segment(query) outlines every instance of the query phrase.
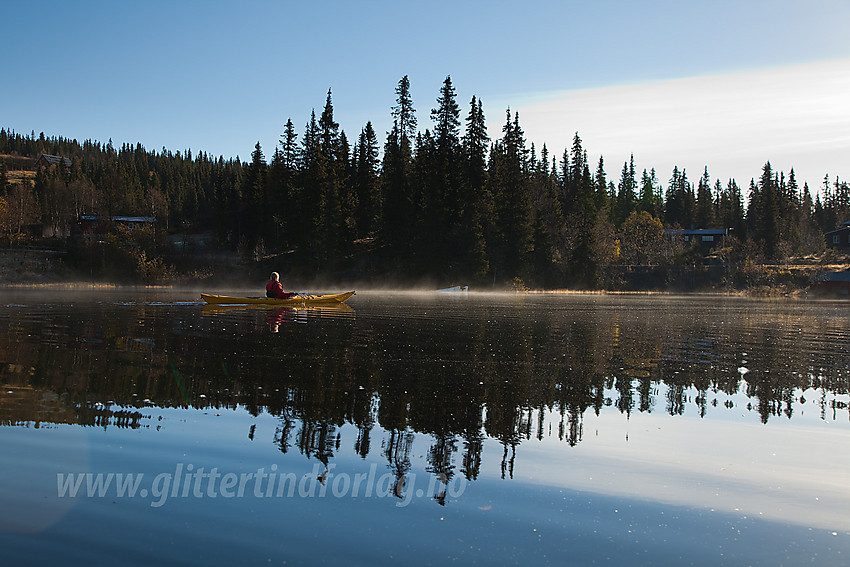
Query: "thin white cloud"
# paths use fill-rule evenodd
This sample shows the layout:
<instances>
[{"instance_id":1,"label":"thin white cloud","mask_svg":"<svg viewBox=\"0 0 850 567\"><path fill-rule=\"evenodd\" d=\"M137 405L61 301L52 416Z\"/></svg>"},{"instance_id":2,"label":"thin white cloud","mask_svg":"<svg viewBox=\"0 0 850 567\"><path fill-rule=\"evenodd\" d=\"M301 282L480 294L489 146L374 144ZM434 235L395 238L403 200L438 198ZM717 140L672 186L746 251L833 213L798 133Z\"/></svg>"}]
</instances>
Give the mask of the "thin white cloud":
<instances>
[{"instance_id":1,"label":"thin white cloud","mask_svg":"<svg viewBox=\"0 0 850 567\"><path fill-rule=\"evenodd\" d=\"M759 176L764 162L770 161L775 170L789 171L793 168L801 185L806 180L812 190L819 188L826 173L847 180L850 170L850 58L768 70L567 92L546 101L522 105L516 109L527 138L539 147L544 143L556 154L570 146L573 135L578 130L594 166L600 154L604 156L608 177L616 180L623 162L633 153L639 169L655 167L661 180L666 181L674 165L686 169L692 179L699 177L706 165L713 180L734 178L745 187L751 178Z\"/></svg>"}]
</instances>

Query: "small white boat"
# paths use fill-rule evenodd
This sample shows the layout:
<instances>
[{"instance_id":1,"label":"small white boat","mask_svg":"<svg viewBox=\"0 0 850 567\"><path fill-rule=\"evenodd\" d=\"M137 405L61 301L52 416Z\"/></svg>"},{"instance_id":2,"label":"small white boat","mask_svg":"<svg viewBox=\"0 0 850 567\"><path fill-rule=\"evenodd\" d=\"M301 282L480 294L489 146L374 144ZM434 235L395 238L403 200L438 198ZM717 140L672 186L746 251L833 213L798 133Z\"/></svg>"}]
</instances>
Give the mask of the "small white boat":
<instances>
[{"instance_id":1,"label":"small white boat","mask_svg":"<svg viewBox=\"0 0 850 567\"><path fill-rule=\"evenodd\" d=\"M455 286L447 288L435 290L439 293L462 293L464 294L468 292L468 286Z\"/></svg>"}]
</instances>

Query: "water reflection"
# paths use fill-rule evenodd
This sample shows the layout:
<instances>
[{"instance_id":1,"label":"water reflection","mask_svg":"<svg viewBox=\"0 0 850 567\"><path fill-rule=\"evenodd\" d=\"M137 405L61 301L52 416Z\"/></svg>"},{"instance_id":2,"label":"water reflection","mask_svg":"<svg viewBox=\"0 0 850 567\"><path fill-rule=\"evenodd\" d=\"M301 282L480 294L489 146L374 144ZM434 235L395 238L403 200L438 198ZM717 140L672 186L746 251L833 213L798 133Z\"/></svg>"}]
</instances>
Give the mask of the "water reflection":
<instances>
[{"instance_id":1,"label":"water reflection","mask_svg":"<svg viewBox=\"0 0 850 567\"><path fill-rule=\"evenodd\" d=\"M540 426L549 412L557 415L557 437L573 446L582 440L582 415L611 406L621 413L662 411L681 416L690 405L704 417L710 409L735 409L746 396L746 411L757 411L763 423L776 416L792 417L803 390L819 390L822 415L846 408L846 350L835 342L845 318L827 314L797 315L723 312L733 322L713 320L710 313L649 312L641 309L595 309L592 303L571 307L572 311L555 311L530 304L520 315L499 305L462 305L445 314L434 304L402 313L393 306L355 320L353 309L211 309L177 303L96 303L92 305L11 305L5 309L1 338L4 356L3 383L12 388L43 392L24 403L8 392L3 398L3 422L75 419L82 424L138 423L140 417L116 419L108 407L137 408L145 406L248 407L253 414L265 411L302 423L303 438L298 444L306 454L324 455L328 423L354 423L360 431L357 453L370 452L370 430L378 423L396 437L408 429L437 436L429 461L435 473L451 475L446 456L459 450L454 435L462 439L464 475L476 477L482 433L504 444L503 470L509 475L514 447L524 439L547 434ZM283 325L329 316L322 324L279 332ZM261 327L278 331L283 341L256 334Z\"/></svg>"},{"instance_id":2,"label":"water reflection","mask_svg":"<svg viewBox=\"0 0 850 567\"><path fill-rule=\"evenodd\" d=\"M238 313L248 311L255 311L265 313L265 319L270 331L274 333L279 332L280 325L286 323L306 323L313 319L344 318L353 318L356 310L344 303L334 304L306 306L271 307L257 304L239 305L225 305L207 304L203 306L202 314L211 317L220 316L228 312Z\"/></svg>"},{"instance_id":3,"label":"water reflection","mask_svg":"<svg viewBox=\"0 0 850 567\"><path fill-rule=\"evenodd\" d=\"M179 300L113 301L81 296L62 303L17 298L0 312L0 380L0 424L72 423L95 427L149 427L145 407L246 408L253 416L266 412L280 418L274 441L284 454L293 448L324 465L342 448L339 428L347 423L358 429L353 451L362 457L379 450L401 484L410 468L410 448L415 433L431 436L426 470L446 481L459 474L472 481L480 475L483 443L488 437L500 443L502 477L513 476L517 446L530 439L556 438L573 447L585 440L584 417L604 412L712 416L756 416L759 422L793 418L805 408L816 408L821 420L847 420L849 355L843 333L848 317L834 304L791 305L738 300L553 298L475 298L446 305L431 298L386 298L358 296L357 312L350 306L283 309L207 306ZM386 431L375 447L374 428Z\"/></svg>"},{"instance_id":4,"label":"water reflection","mask_svg":"<svg viewBox=\"0 0 850 567\"><path fill-rule=\"evenodd\" d=\"M338 563L341 556L359 564L438 564L448 559L491 564L801 564L816 555L822 564L844 565L850 535L848 519L848 361L846 304L771 302L718 298L514 296L358 295L343 310L206 309L191 294L113 291L56 296L37 290L0 296L0 440L6 459L0 475L0 536L7 561L98 564L120 555L148 564ZM135 496L59 497L57 483L128 473L145 476ZM229 499L222 478L245 478L257 475L242 499Z\"/></svg>"}]
</instances>

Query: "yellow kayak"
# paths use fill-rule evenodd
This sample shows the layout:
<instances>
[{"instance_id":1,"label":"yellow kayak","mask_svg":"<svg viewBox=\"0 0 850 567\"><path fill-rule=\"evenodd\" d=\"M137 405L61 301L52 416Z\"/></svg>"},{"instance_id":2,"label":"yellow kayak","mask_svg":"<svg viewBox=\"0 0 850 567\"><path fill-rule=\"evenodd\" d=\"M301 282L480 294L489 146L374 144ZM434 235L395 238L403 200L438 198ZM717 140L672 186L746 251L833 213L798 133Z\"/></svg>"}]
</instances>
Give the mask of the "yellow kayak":
<instances>
[{"instance_id":1,"label":"yellow kayak","mask_svg":"<svg viewBox=\"0 0 850 567\"><path fill-rule=\"evenodd\" d=\"M341 303L345 301L355 294L355 290L343 293L335 294L313 295L299 295L291 298L281 299L262 297L236 297L220 295L201 294L201 299L208 304L221 305L247 305L251 304L276 306L317 304L327 303L332 304Z\"/></svg>"}]
</instances>

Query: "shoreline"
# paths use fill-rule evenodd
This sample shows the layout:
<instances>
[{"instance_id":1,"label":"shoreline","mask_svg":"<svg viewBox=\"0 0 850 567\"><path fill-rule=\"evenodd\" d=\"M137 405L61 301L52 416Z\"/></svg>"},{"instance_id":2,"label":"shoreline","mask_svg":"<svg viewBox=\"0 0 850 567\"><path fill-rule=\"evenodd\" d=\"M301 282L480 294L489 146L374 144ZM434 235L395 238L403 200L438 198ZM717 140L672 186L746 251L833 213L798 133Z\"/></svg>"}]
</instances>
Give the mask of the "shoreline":
<instances>
[{"instance_id":1,"label":"shoreline","mask_svg":"<svg viewBox=\"0 0 850 567\"><path fill-rule=\"evenodd\" d=\"M528 288L508 282L472 287L471 293L490 293L588 295L666 295L805 298L810 297L847 298L845 291L833 292L815 289L819 280L826 274L850 270L850 264L836 261L820 263L815 258L805 258L806 263L768 264L750 266L745 273L724 274L709 281L705 265L642 267L662 275L666 271L687 276L676 281L668 280L666 288L661 280L648 281L637 278L630 279L628 274L632 267L612 265L609 272L620 276L613 287L586 290L565 288ZM44 248L0 248L0 289L35 289L102 290L110 289L179 290L251 289L264 283L258 273L267 273L261 264L243 266L245 277L234 279L232 271L220 276L211 268L200 277L198 273L181 275L174 274L173 281L146 284L140 281L94 281L67 266L61 258L62 251ZM390 287L377 282L388 279L375 277L310 279L291 278L288 285L294 289L314 288L327 290L340 288L357 289L362 292L412 292L433 291L441 286L422 281L418 286L409 282Z\"/></svg>"}]
</instances>

